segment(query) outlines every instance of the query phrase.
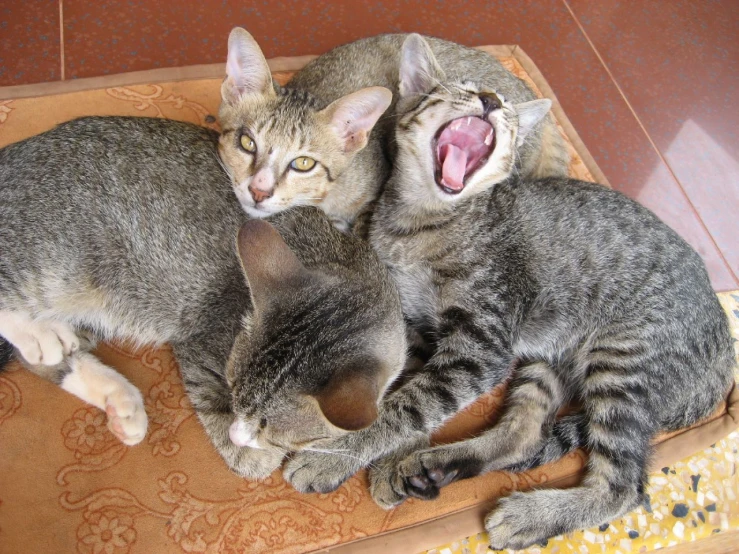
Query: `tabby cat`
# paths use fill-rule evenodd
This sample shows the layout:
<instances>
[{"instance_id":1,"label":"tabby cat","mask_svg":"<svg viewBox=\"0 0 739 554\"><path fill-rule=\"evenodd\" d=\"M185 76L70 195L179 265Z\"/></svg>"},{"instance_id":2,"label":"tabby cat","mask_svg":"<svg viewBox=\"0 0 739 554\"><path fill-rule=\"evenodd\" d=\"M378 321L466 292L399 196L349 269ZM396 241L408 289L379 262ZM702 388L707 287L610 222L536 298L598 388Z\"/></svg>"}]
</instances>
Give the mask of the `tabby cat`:
<instances>
[{"instance_id":1,"label":"tabby cat","mask_svg":"<svg viewBox=\"0 0 739 554\"><path fill-rule=\"evenodd\" d=\"M90 354L88 337L128 339L138 344L172 342L190 400L211 440L231 468L244 477L263 478L280 465L286 451L307 448L318 438L337 437L370 424L376 416L378 400L402 367L405 354L404 327L398 295L384 267L366 242L339 232L318 208L306 207L285 211L265 221L247 220L218 161L219 137L215 132L189 124L150 118L81 118L0 150L0 337L0 350L7 357L10 342L32 371L107 412L109 429L125 444L136 444L144 438L148 422L141 393L122 376Z\"/></svg>"},{"instance_id":2,"label":"tabby cat","mask_svg":"<svg viewBox=\"0 0 739 554\"><path fill-rule=\"evenodd\" d=\"M395 34L371 37L338 47L311 62L288 83L287 87L305 91L326 102L367 86L378 85L394 91L394 107L377 125L370 138L370 145L356 158L353 174L371 176L374 183L385 182L390 170L377 145L384 148L391 159L394 155L394 130L397 121L401 133L413 128L423 129L421 142L416 144L418 162L434 168L434 178L439 183L438 196L442 201L456 196L465 197L515 174L538 177L567 175L569 155L564 142L552 118L546 117L551 105L549 99L538 99L526 83L504 68L500 62L484 52L440 39L412 34ZM408 165L402 169L415 173L420 168Z\"/></svg>"},{"instance_id":3,"label":"tabby cat","mask_svg":"<svg viewBox=\"0 0 739 554\"><path fill-rule=\"evenodd\" d=\"M403 124L433 126L433 146L421 145L424 161L435 160L437 180L443 184L440 195L466 195L481 187L501 181L513 173L536 176L566 175L569 155L553 120L546 116L552 102L536 98L529 87L488 54L450 42L418 35L381 35L340 46L309 63L284 88L273 84L267 64L256 42L245 30L236 28L231 34L220 116L223 125L222 156L231 173L237 197L251 216L263 217L295 204L319 203L342 230L353 226L358 215L367 215L390 171L396 115L392 109L378 121L391 102L389 88L401 113L416 113L420 118L410 118Z\"/></svg>"},{"instance_id":4,"label":"tabby cat","mask_svg":"<svg viewBox=\"0 0 739 554\"><path fill-rule=\"evenodd\" d=\"M391 103L391 92L385 88L374 86L353 88L342 94L313 95L309 91L293 87L281 87L273 82L269 67L258 45L247 31L236 27L230 34L228 43L227 76L222 86L222 102L219 113L222 130L219 150L233 184L235 193L245 211L253 217L265 217L295 205L319 205L332 219L339 228L346 230L376 197L382 180L387 177L387 170L378 177L373 167L377 163L384 168L383 156L377 140L370 141L370 134L375 124Z\"/></svg>"},{"instance_id":5,"label":"tabby cat","mask_svg":"<svg viewBox=\"0 0 739 554\"><path fill-rule=\"evenodd\" d=\"M711 288L702 260L681 238L646 209L621 194L593 184L563 178L521 179L514 176L494 185L470 182L460 194L449 194L427 147L437 131L427 96L416 94L400 110L396 130L397 157L373 218L369 238L398 285L404 314L413 332L414 353L427 361L382 402L379 418L367 429L318 444L324 452L351 451L355 460L306 451L298 454L285 466L285 476L298 490L325 492L335 488L359 468L375 462L370 474L371 492L380 506L391 507L409 496L433 499L447 483L496 469L529 466L551 460L582 444L590 450L589 474L581 486L568 490L545 490L516 494L502 500L486 521L492 548L521 548L560 533L609 521L638 506L646 484L650 440L660 431L681 428L709 415L724 397L732 382L733 350L727 320ZM511 375L505 413L496 427L475 439L428 449L429 434L457 412ZM555 421L558 410L571 399L582 403L584 412ZM489 100L478 96L477 113L485 113Z\"/></svg>"}]
</instances>

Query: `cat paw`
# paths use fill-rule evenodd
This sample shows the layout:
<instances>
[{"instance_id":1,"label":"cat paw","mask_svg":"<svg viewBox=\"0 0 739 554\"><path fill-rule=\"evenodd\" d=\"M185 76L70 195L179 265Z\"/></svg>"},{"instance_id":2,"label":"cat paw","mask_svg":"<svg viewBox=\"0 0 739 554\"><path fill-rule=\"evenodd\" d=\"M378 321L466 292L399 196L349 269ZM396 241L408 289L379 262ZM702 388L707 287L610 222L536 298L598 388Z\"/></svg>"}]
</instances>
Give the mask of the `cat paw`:
<instances>
[{"instance_id":1,"label":"cat paw","mask_svg":"<svg viewBox=\"0 0 739 554\"><path fill-rule=\"evenodd\" d=\"M408 495L422 499L429 500L437 498L441 488L449 484L459 478L459 468L448 463L444 460L445 456L441 455L439 450L430 449L416 452L407 457L399 463L398 472L404 484L404 488Z\"/></svg>"},{"instance_id":2,"label":"cat paw","mask_svg":"<svg viewBox=\"0 0 739 554\"><path fill-rule=\"evenodd\" d=\"M499 500L498 507L485 519L485 527L489 537L490 548L494 550L502 550L507 549L520 550L535 544L545 544L550 535L547 531L541 528L536 517L538 507L531 493L514 492L511 496Z\"/></svg>"},{"instance_id":3,"label":"cat paw","mask_svg":"<svg viewBox=\"0 0 739 554\"><path fill-rule=\"evenodd\" d=\"M369 488L370 494L376 504L383 509L389 510L397 506L407 499L407 495L404 486L404 482L397 470L397 464L393 464L393 467L383 467L383 459L369 471L370 488Z\"/></svg>"},{"instance_id":4,"label":"cat paw","mask_svg":"<svg viewBox=\"0 0 739 554\"><path fill-rule=\"evenodd\" d=\"M270 476L274 471L280 467L287 452L276 449L259 449L247 447L237 448L235 453L229 456L226 460L231 470L238 474L241 477L251 480L263 480Z\"/></svg>"},{"instance_id":5,"label":"cat paw","mask_svg":"<svg viewBox=\"0 0 739 554\"><path fill-rule=\"evenodd\" d=\"M283 474L284 478L300 493L327 493L335 490L364 465L359 462L346 457L339 453L332 454L302 451L298 453L286 464Z\"/></svg>"},{"instance_id":6,"label":"cat paw","mask_svg":"<svg viewBox=\"0 0 739 554\"><path fill-rule=\"evenodd\" d=\"M68 356L79 349L79 341L72 328L63 323L51 321L29 321L17 328L11 341L25 361L31 365L38 365L53 366L62 362L65 356Z\"/></svg>"},{"instance_id":7,"label":"cat paw","mask_svg":"<svg viewBox=\"0 0 739 554\"><path fill-rule=\"evenodd\" d=\"M136 445L144 439L147 430L148 420L144 407L143 399L139 390L127 383L105 398L105 410L108 417L107 425L110 431L123 443L129 446Z\"/></svg>"}]
</instances>

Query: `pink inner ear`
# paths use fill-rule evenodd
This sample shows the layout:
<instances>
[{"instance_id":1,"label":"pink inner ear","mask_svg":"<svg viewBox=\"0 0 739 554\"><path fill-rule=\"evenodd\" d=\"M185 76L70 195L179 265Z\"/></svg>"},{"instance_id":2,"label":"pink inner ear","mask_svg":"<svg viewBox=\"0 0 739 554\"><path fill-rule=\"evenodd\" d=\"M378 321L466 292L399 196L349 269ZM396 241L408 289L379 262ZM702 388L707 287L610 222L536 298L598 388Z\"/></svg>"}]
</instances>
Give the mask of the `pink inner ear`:
<instances>
[{"instance_id":1,"label":"pink inner ear","mask_svg":"<svg viewBox=\"0 0 739 554\"><path fill-rule=\"evenodd\" d=\"M242 29L236 28L231 33L229 37L226 70L227 76L224 84L228 84L229 93L236 99L245 94L269 94L271 87L271 74L260 48L248 32Z\"/></svg>"},{"instance_id":2,"label":"pink inner ear","mask_svg":"<svg viewBox=\"0 0 739 554\"><path fill-rule=\"evenodd\" d=\"M345 143L345 151L353 151L362 148L366 143L367 137L379 118L389 106L392 96L389 90L381 87L371 87L348 95L336 101L326 109L331 113L331 123L337 134Z\"/></svg>"}]
</instances>

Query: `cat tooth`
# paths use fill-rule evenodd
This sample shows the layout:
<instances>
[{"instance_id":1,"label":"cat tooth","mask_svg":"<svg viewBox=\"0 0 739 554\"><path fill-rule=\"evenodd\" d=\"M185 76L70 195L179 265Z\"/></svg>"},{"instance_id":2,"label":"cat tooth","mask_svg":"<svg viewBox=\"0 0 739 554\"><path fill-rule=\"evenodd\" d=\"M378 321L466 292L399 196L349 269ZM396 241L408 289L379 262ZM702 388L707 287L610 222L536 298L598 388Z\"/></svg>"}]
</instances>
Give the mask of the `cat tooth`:
<instances>
[{"instance_id":1,"label":"cat tooth","mask_svg":"<svg viewBox=\"0 0 739 554\"><path fill-rule=\"evenodd\" d=\"M453 122L450 128L454 131L459 129L461 126L461 121L457 120L458 121Z\"/></svg>"},{"instance_id":2,"label":"cat tooth","mask_svg":"<svg viewBox=\"0 0 739 554\"><path fill-rule=\"evenodd\" d=\"M466 120L466 124L469 126L471 124L472 118L473 117L468 117Z\"/></svg>"},{"instance_id":3,"label":"cat tooth","mask_svg":"<svg viewBox=\"0 0 739 554\"><path fill-rule=\"evenodd\" d=\"M493 140L493 133L494 132L490 131L489 132L486 136L484 142L487 146L491 145Z\"/></svg>"}]
</instances>

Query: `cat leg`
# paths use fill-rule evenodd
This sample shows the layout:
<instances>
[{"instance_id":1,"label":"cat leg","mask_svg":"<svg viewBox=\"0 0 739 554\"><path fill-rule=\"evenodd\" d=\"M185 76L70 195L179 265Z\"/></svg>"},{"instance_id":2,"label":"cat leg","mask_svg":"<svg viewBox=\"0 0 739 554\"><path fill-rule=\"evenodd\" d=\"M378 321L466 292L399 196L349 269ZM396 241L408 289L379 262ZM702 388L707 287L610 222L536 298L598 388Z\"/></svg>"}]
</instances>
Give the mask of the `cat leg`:
<instances>
[{"instance_id":1,"label":"cat leg","mask_svg":"<svg viewBox=\"0 0 739 554\"><path fill-rule=\"evenodd\" d=\"M34 319L28 312L7 310L0 310L0 334L17 349L18 353L31 365L42 365L54 366L61 363L65 357L76 351L79 347L79 341L72 327L65 323L59 321L47 319Z\"/></svg>"},{"instance_id":2,"label":"cat leg","mask_svg":"<svg viewBox=\"0 0 739 554\"><path fill-rule=\"evenodd\" d=\"M483 393L501 383L509 373L513 361L513 357L505 328L505 321L495 322L477 315L478 310L468 307L449 307L440 317L439 329L443 329L434 346L436 350L423 368L399 379L400 385L385 397L381 405L378 419L369 427L320 444L323 453L304 451L297 453L285 465L283 476L297 491L326 493L334 490L355 472L379 459L426 437L457 412L471 403ZM351 457L339 457L334 452L350 453Z\"/></svg>"},{"instance_id":3,"label":"cat leg","mask_svg":"<svg viewBox=\"0 0 739 554\"><path fill-rule=\"evenodd\" d=\"M505 411L494 428L477 437L463 441L414 452L399 464L397 471L408 495L424 499L437 498L440 488L454 481L471 477L487 472L502 469L530 458L540 450L553 420L564 399L564 392L558 376L546 362L522 362L509 385Z\"/></svg>"},{"instance_id":4,"label":"cat leg","mask_svg":"<svg viewBox=\"0 0 739 554\"><path fill-rule=\"evenodd\" d=\"M75 352L67 361L69 370L62 377L60 383L62 388L89 403L105 411L108 417L108 429L124 444L131 446L140 443L145 438L148 422L142 396L139 390L120 374L87 352Z\"/></svg>"},{"instance_id":5,"label":"cat leg","mask_svg":"<svg viewBox=\"0 0 739 554\"><path fill-rule=\"evenodd\" d=\"M625 371L623 367L609 368L601 366L589 368L583 387L584 411L587 416L586 424L587 444L590 451L587 476L579 487L565 490L541 490L515 494L501 500L497 508L487 518L485 523L492 549L520 549L545 540L552 536L606 523L637 507L642 502L647 480L647 462L651 439L656 431L655 419L649 408L647 393L642 381L644 373L637 370Z\"/></svg>"},{"instance_id":6,"label":"cat leg","mask_svg":"<svg viewBox=\"0 0 739 554\"><path fill-rule=\"evenodd\" d=\"M560 418L555 422L539 450L535 455L527 459L505 467L505 471L519 472L540 466L560 459L567 454L586 445L586 416L582 413L575 413Z\"/></svg>"}]
</instances>

